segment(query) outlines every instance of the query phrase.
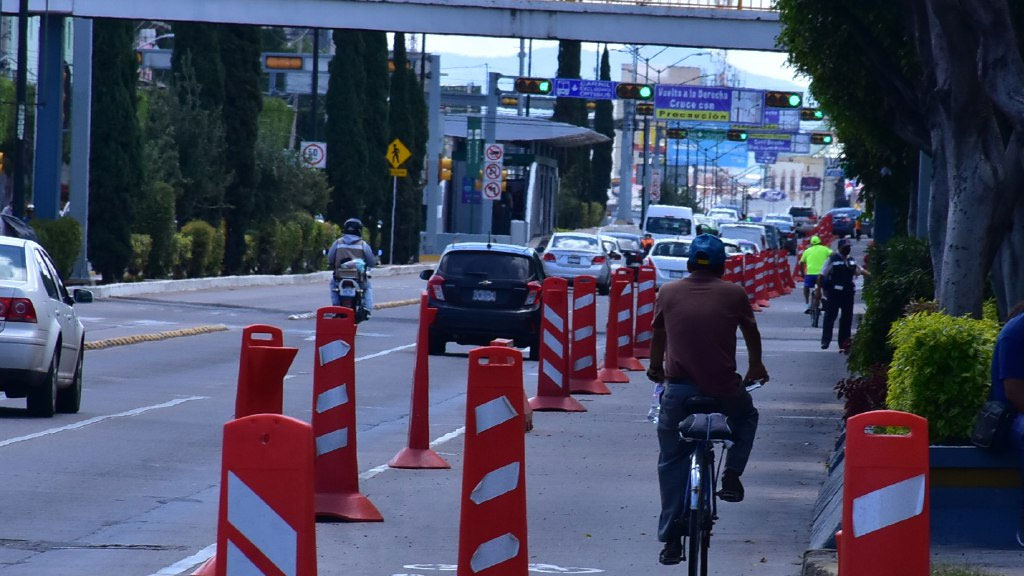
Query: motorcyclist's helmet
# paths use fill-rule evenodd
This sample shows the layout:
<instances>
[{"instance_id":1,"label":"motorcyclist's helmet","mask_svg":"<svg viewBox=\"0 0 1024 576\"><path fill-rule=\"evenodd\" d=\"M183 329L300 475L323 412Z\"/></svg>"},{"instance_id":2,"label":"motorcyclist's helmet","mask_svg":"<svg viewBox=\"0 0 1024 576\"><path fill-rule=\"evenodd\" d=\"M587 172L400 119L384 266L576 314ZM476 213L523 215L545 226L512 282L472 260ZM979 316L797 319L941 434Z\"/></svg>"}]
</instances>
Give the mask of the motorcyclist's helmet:
<instances>
[{"instance_id":1,"label":"motorcyclist's helmet","mask_svg":"<svg viewBox=\"0 0 1024 576\"><path fill-rule=\"evenodd\" d=\"M361 236L363 227L362 223L359 219L355 218L350 218L344 222L343 227L344 233L359 236Z\"/></svg>"}]
</instances>

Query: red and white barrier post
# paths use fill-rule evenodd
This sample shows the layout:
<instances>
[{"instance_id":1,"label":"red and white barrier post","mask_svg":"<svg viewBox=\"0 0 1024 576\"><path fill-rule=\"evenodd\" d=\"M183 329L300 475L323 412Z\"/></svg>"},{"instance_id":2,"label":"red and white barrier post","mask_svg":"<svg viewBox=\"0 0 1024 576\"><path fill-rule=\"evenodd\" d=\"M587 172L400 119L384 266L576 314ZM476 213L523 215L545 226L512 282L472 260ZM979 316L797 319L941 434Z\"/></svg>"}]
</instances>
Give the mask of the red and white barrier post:
<instances>
[{"instance_id":1,"label":"red and white barrier post","mask_svg":"<svg viewBox=\"0 0 1024 576\"><path fill-rule=\"evenodd\" d=\"M524 429L526 433L533 429L533 411L530 405L524 388L522 392L522 407L524 418ZM510 339L499 338L493 340L488 344L491 346L514 348L514 341Z\"/></svg>"},{"instance_id":2,"label":"red and white barrier post","mask_svg":"<svg viewBox=\"0 0 1024 576\"><path fill-rule=\"evenodd\" d=\"M569 345L568 284L564 278L549 277L544 280L542 292L542 314L537 395L529 400L530 408L539 411L564 411L579 412L586 411L585 407L570 395L569 385L570 355Z\"/></svg>"},{"instance_id":3,"label":"red and white barrier post","mask_svg":"<svg viewBox=\"0 0 1024 576\"><path fill-rule=\"evenodd\" d=\"M297 348L283 346L283 331L279 328L267 325L250 325L243 329L239 366L235 410L235 418L264 413L281 414L283 410L283 394L284 378L298 351Z\"/></svg>"},{"instance_id":4,"label":"red and white barrier post","mask_svg":"<svg viewBox=\"0 0 1024 576\"><path fill-rule=\"evenodd\" d=\"M767 287L767 276L765 263L766 257L763 253L755 257L755 276L756 280L755 287L755 294L756 304L763 309L772 306L768 300Z\"/></svg>"},{"instance_id":5,"label":"red and white barrier post","mask_svg":"<svg viewBox=\"0 0 1024 576\"><path fill-rule=\"evenodd\" d=\"M500 347L489 347L470 351L469 362L464 467L462 487L457 576L492 576L505 575L526 576L528 572L527 531L525 476L525 445L522 415L516 408L522 388L522 355L518 350Z\"/></svg>"},{"instance_id":6,"label":"red and white barrier post","mask_svg":"<svg viewBox=\"0 0 1024 576\"><path fill-rule=\"evenodd\" d=\"M356 421L355 352L356 326L352 309L339 307L327 307L317 310L313 379L314 386L312 423L316 446L315 475L315 508L317 517L355 521L383 521L382 516L370 500L359 492Z\"/></svg>"},{"instance_id":7,"label":"red and white barrier post","mask_svg":"<svg viewBox=\"0 0 1024 576\"><path fill-rule=\"evenodd\" d=\"M259 414L228 422L224 427L220 499L218 519L217 551L214 562L214 575L219 576L238 574L289 574L299 576L317 576L315 521L313 506L313 439L311 427L307 423L281 415Z\"/></svg>"},{"instance_id":8,"label":"red and white barrier post","mask_svg":"<svg viewBox=\"0 0 1024 576\"><path fill-rule=\"evenodd\" d=\"M637 295L634 345L634 357L639 358L650 358L650 348L653 335L652 327L653 323L656 294L656 269L652 266L644 265L637 272Z\"/></svg>"},{"instance_id":9,"label":"red and white barrier post","mask_svg":"<svg viewBox=\"0 0 1024 576\"><path fill-rule=\"evenodd\" d=\"M618 348L619 330L618 314L621 287L616 288L616 281L613 280L608 300L609 304L606 325L606 338L603 365L597 374L603 383L629 383L629 376L619 368Z\"/></svg>"},{"instance_id":10,"label":"red and white barrier post","mask_svg":"<svg viewBox=\"0 0 1024 576\"><path fill-rule=\"evenodd\" d=\"M633 273L627 269L617 269L613 275L612 292L618 294L616 317L618 337L617 341L618 363L618 368L630 371L645 371L644 367L635 356L633 339L634 323L634 302Z\"/></svg>"},{"instance_id":11,"label":"red and white barrier post","mask_svg":"<svg viewBox=\"0 0 1024 576\"><path fill-rule=\"evenodd\" d=\"M429 427L429 330L437 314L437 308L430 308L427 292L421 294L414 374L413 378L409 426L407 447L403 449L388 463L389 467L411 469L447 469L451 466L439 455L430 448Z\"/></svg>"},{"instance_id":12,"label":"red and white barrier post","mask_svg":"<svg viewBox=\"0 0 1024 576\"><path fill-rule=\"evenodd\" d=\"M581 276L574 279L571 301L572 305L572 322L570 354L571 364L570 393L610 394L611 392L598 376L597 363L596 298L596 278L589 276Z\"/></svg>"},{"instance_id":13,"label":"red and white barrier post","mask_svg":"<svg viewBox=\"0 0 1024 576\"><path fill-rule=\"evenodd\" d=\"M929 441L927 420L915 415L894 411L875 411L852 416L847 423L843 499L842 529L836 535L839 558L839 575L844 576L927 576L929 572L930 548L929 486Z\"/></svg>"},{"instance_id":14,"label":"red and white barrier post","mask_svg":"<svg viewBox=\"0 0 1024 576\"><path fill-rule=\"evenodd\" d=\"M743 268L742 272L743 284L749 300L754 311L758 312L762 311L757 299L757 279L756 266L757 260L756 256L749 254L743 254Z\"/></svg>"}]
</instances>

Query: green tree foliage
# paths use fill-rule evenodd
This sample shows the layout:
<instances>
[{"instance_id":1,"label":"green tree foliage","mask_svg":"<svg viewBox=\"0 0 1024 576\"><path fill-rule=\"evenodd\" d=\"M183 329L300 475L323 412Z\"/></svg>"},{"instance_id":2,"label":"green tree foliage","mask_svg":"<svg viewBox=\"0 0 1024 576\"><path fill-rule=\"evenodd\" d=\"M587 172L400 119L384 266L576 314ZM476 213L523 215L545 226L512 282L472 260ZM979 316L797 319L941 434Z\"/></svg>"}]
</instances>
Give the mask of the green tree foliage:
<instances>
[{"instance_id":1,"label":"green tree foliage","mask_svg":"<svg viewBox=\"0 0 1024 576\"><path fill-rule=\"evenodd\" d=\"M603 207L607 202L608 192L611 182L611 174L613 163L612 158L615 133L613 115L613 102L609 100L598 100L596 104L594 120L594 130L610 138L608 142L594 145L591 161L591 183L589 201L600 203ZM606 46L602 54L600 68L600 80L611 80L608 48Z\"/></svg>"},{"instance_id":2,"label":"green tree foliage","mask_svg":"<svg viewBox=\"0 0 1024 576\"><path fill-rule=\"evenodd\" d=\"M285 100L274 97L263 98L263 103L259 118L259 140L270 146L282 150L288 148L293 123L295 116L295 111Z\"/></svg>"},{"instance_id":3,"label":"green tree foliage","mask_svg":"<svg viewBox=\"0 0 1024 576\"><path fill-rule=\"evenodd\" d=\"M389 127L390 139L398 138L411 150L412 156L404 165L408 171L408 177L399 179L396 211L394 256L395 262L403 263L418 256L419 236L422 226L421 201L422 187L420 182L425 152L426 130L424 94L416 73L409 69L404 33L396 33L394 38L393 57L395 70L392 75L390 88ZM390 216L384 219L384 241L389 240L391 199L390 194L386 206ZM388 253L386 244L382 249Z\"/></svg>"},{"instance_id":4,"label":"green tree foliage","mask_svg":"<svg viewBox=\"0 0 1024 576\"><path fill-rule=\"evenodd\" d=\"M580 221L580 215L590 213L583 204L592 195L590 151L589 147L564 148L559 158L559 167L560 177L557 221L559 227L577 227L569 223ZM558 67L557 76L561 78L580 78L581 54L581 41L559 41ZM585 100L573 98L557 98L552 120L587 127L588 119Z\"/></svg>"},{"instance_id":5,"label":"green tree foliage","mask_svg":"<svg viewBox=\"0 0 1024 576\"><path fill-rule=\"evenodd\" d=\"M386 218L385 210L391 189L391 180L386 159L389 132L388 127L388 105L390 82L388 67L389 50L385 32L363 31L364 48L364 64L366 83L362 121L366 136L367 159L366 168L366 196L364 197L362 219L372 234L376 235L376 226L370 224ZM370 239L373 246L381 246L381 239L375 237Z\"/></svg>"},{"instance_id":6,"label":"green tree foliage","mask_svg":"<svg viewBox=\"0 0 1024 576\"><path fill-rule=\"evenodd\" d=\"M183 105L188 97L198 99L198 105L207 110L219 110L223 107L225 99L225 70L221 57L220 35L217 24L184 22L178 22L173 25L174 39L174 46L172 54L172 72L176 80L188 76L195 85L183 86L179 83L177 93Z\"/></svg>"},{"instance_id":7,"label":"green tree foliage","mask_svg":"<svg viewBox=\"0 0 1024 576\"><path fill-rule=\"evenodd\" d=\"M259 114L262 102L260 83L260 33L258 27L243 25L223 25L220 30L220 55L225 71L225 98L222 110L225 130L226 152L234 177L225 192L225 200L230 208L225 212L226 236L224 267L228 273L240 272L245 252L245 234L253 218L254 192L258 179L256 172L256 147Z\"/></svg>"},{"instance_id":8,"label":"green tree foliage","mask_svg":"<svg viewBox=\"0 0 1024 576\"><path fill-rule=\"evenodd\" d=\"M363 61L365 49L363 34L355 30L335 30L333 34L336 52L329 66L328 90L326 100L327 124L325 138L327 145L326 171L328 180L332 188L332 196L326 212L328 219L339 222L349 217L362 215L364 211L364 202L369 195L367 134L364 128L366 80L366 72Z\"/></svg>"},{"instance_id":9,"label":"green tree foliage","mask_svg":"<svg viewBox=\"0 0 1024 576\"><path fill-rule=\"evenodd\" d=\"M142 120L144 183L136 204L132 232L148 235L151 241L144 269L145 275L149 277L162 277L168 273L171 265L172 239L176 227L175 202L180 192L182 184L175 130L175 116L180 106L174 95L164 89L147 91L145 115Z\"/></svg>"},{"instance_id":10,"label":"green tree foliage","mask_svg":"<svg viewBox=\"0 0 1024 576\"><path fill-rule=\"evenodd\" d=\"M89 223L88 252L94 269L102 275L104 282L120 281L132 255L130 234L133 200L142 182L141 145L136 113L137 62L134 49L134 25L131 21L98 19L95 23L93 46L93 77Z\"/></svg>"},{"instance_id":11,"label":"green tree foliage","mask_svg":"<svg viewBox=\"0 0 1024 576\"><path fill-rule=\"evenodd\" d=\"M62 279L70 279L74 264L79 255L82 241L82 227L77 221L69 217L65 217L54 220L34 220L32 224L40 243L51 257Z\"/></svg>"},{"instance_id":12,"label":"green tree foliage","mask_svg":"<svg viewBox=\"0 0 1024 576\"><path fill-rule=\"evenodd\" d=\"M298 153L278 148L261 140L256 150L259 178L255 189L254 208L253 212L260 218L284 218L296 212L303 212L307 214L321 214L325 209L331 192L325 174L319 170L306 168L301 164Z\"/></svg>"}]
</instances>

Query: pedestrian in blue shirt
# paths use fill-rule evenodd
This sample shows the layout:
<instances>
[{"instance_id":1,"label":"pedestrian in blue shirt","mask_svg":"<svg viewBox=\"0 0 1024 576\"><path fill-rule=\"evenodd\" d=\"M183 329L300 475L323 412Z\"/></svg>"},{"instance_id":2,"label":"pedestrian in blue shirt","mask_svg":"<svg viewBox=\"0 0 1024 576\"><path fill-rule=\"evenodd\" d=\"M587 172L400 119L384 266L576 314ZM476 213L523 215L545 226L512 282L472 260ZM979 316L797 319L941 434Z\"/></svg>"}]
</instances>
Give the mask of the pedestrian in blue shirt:
<instances>
[{"instance_id":1,"label":"pedestrian in blue shirt","mask_svg":"<svg viewBox=\"0 0 1024 576\"><path fill-rule=\"evenodd\" d=\"M1015 409L1017 413L1011 427L1011 439L1013 448L1018 455L1022 481L1024 483L1024 301L1016 305L1010 314L1010 318L999 334L993 355L992 372L992 399L1009 402ZM1016 537L1019 546L1024 547L1024 495L1022 495L1022 504Z\"/></svg>"}]
</instances>

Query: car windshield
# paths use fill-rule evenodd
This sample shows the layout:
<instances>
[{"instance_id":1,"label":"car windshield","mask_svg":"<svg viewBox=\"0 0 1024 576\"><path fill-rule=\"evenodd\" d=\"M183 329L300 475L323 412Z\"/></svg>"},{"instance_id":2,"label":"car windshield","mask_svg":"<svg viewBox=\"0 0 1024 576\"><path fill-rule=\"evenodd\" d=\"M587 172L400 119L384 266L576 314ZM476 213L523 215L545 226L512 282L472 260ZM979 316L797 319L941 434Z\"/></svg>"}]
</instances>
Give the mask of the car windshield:
<instances>
[{"instance_id":1,"label":"car windshield","mask_svg":"<svg viewBox=\"0 0 1024 576\"><path fill-rule=\"evenodd\" d=\"M439 273L443 276L459 277L470 276L480 277L492 280L512 280L531 281L534 277L530 259L525 256L498 252L486 252L459 251L451 252L445 256L439 267Z\"/></svg>"},{"instance_id":2,"label":"car windshield","mask_svg":"<svg viewBox=\"0 0 1024 576\"><path fill-rule=\"evenodd\" d=\"M775 222L792 223L793 220L791 216L777 215L769 215L765 217L765 222Z\"/></svg>"},{"instance_id":3,"label":"car windshield","mask_svg":"<svg viewBox=\"0 0 1024 576\"><path fill-rule=\"evenodd\" d=\"M710 217L714 217L718 216L721 217L738 218L735 212L728 209L714 209L709 212Z\"/></svg>"},{"instance_id":4,"label":"car windshield","mask_svg":"<svg viewBox=\"0 0 1024 576\"><path fill-rule=\"evenodd\" d=\"M659 256L678 257L685 258L689 257L689 242L663 242L656 245L653 249L653 256Z\"/></svg>"},{"instance_id":5,"label":"car windshield","mask_svg":"<svg viewBox=\"0 0 1024 576\"><path fill-rule=\"evenodd\" d=\"M27 274L24 250L21 246L0 245L0 280L9 280L19 282L25 282L27 278Z\"/></svg>"},{"instance_id":6,"label":"car windshield","mask_svg":"<svg viewBox=\"0 0 1024 576\"><path fill-rule=\"evenodd\" d=\"M691 234L691 221L686 218L654 217L649 217L646 222L646 232L652 234L672 235L676 236L680 235L685 236Z\"/></svg>"},{"instance_id":7,"label":"car windshield","mask_svg":"<svg viewBox=\"0 0 1024 576\"><path fill-rule=\"evenodd\" d=\"M642 249L638 241L632 239L626 238L617 238L617 243L620 250L625 251L635 251L633 252L641 251Z\"/></svg>"},{"instance_id":8,"label":"car windshield","mask_svg":"<svg viewBox=\"0 0 1024 576\"><path fill-rule=\"evenodd\" d=\"M790 207L790 215L796 217L813 217L813 209L808 207Z\"/></svg>"},{"instance_id":9,"label":"car windshield","mask_svg":"<svg viewBox=\"0 0 1024 576\"><path fill-rule=\"evenodd\" d=\"M595 252L600 251L599 245L596 238L583 236L555 236L552 241L550 249L576 250L589 251Z\"/></svg>"}]
</instances>

